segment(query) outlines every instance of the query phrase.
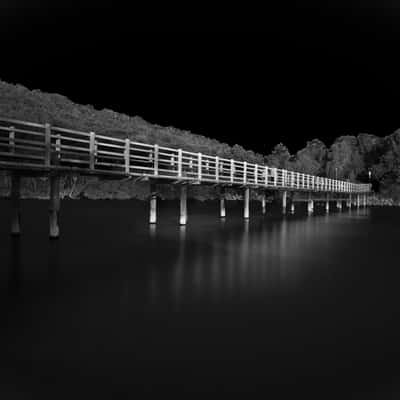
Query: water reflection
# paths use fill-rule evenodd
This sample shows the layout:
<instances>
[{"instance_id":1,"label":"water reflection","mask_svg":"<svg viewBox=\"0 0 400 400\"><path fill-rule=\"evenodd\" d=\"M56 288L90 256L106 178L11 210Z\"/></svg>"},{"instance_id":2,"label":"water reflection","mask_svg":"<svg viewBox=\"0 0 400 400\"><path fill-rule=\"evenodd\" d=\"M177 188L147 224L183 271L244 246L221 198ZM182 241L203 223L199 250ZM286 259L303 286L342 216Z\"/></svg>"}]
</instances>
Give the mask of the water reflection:
<instances>
[{"instance_id":1,"label":"water reflection","mask_svg":"<svg viewBox=\"0 0 400 400\"><path fill-rule=\"evenodd\" d=\"M21 287L22 277L21 252L21 246L20 239L16 237L11 237L10 258L8 277L8 293L11 295L17 295L19 292Z\"/></svg>"},{"instance_id":2,"label":"water reflection","mask_svg":"<svg viewBox=\"0 0 400 400\"><path fill-rule=\"evenodd\" d=\"M182 299L195 301L199 296L216 302L225 297L246 296L255 296L297 286L300 280L321 263L332 249L339 245L338 241L350 217L359 216L368 216L368 210L353 210L352 213L332 214L325 213L308 218L293 216L278 220L246 221L240 226L228 227L229 221L224 224L219 223L217 229L205 232L197 232L193 226L186 233L186 227L180 227L178 253L173 268L171 287L175 301L179 303Z\"/></svg>"}]
</instances>

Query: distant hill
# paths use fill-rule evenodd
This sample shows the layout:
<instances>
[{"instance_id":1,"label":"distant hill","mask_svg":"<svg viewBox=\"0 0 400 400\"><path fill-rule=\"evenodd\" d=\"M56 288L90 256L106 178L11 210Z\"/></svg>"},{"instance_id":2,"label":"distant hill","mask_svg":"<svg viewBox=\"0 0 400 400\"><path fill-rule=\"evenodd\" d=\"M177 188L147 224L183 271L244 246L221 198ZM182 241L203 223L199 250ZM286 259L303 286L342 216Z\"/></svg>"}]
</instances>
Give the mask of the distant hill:
<instances>
[{"instance_id":1,"label":"distant hill","mask_svg":"<svg viewBox=\"0 0 400 400\"><path fill-rule=\"evenodd\" d=\"M20 85L15 85L0 81L0 116L42 123L48 122L55 125L67 128L85 131L93 131L97 133L122 138L128 137L136 141L183 149L228 158L234 158L240 160L257 163L263 163L263 156L252 151L248 151L239 145L232 146L207 137L171 127L164 127L149 123L137 116L133 117L106 109L97 111L93 106L76 104L63 95L47 93L37 90L30 90Z\"/></svg>"}]
</instances>

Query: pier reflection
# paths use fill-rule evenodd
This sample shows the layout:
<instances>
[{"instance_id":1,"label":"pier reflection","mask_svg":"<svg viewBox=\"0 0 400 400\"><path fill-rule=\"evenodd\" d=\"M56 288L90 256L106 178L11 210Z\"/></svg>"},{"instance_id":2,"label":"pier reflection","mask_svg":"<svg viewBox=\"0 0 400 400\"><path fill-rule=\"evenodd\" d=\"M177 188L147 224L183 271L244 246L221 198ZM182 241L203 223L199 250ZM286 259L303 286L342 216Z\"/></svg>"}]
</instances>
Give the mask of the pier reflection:
<instances>
[{"instance_id":1,"label":"pier reflection","mask_svg":"<svg viewBox=\"0 0 400 400\"><path fill-rule=\"evenodd\" d=\"M368 215L366 210L354 210L350 213L315 215L311 218L292 216L273 221L245 221L242 225L229 226L229 222L220 223L216 229L205 232L197 231L195 227L180 228L178 252L172 269L170 289L175 302L183 301L187 302L207 299L214 302L225 298L232 302L232 298L261 296L277 293L299 287L299 282L320 265L322 260L326 259L332 251L339 252L337 240L341 235L344 228L345 218ZM157 286L162 286L164 282L157 282Z\"/></svg>"}]
</instances>

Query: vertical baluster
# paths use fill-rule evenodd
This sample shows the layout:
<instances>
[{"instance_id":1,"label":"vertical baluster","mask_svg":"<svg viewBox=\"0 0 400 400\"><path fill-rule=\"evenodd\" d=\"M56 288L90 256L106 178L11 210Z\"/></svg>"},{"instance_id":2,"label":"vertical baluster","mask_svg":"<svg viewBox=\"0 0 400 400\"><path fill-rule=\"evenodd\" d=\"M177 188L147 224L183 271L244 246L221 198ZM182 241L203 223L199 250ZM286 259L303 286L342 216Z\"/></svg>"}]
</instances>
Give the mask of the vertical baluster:
<instances>
[{"instance_id":1,"label":"vertical baluster","mask_svg":"<svg viewBox=\"0 0 400 400\"><path fill-rule=\"evenodd\" d=\"M95 169L95 155L96 149L95 138L95 134L94 132L90 132L89 146L90 158L90 169L93 170Z\"/></svg>"},{"instance_id":2,"label":"vertical baluster","mask_svg":"<svg viewBox=\"0 0 400 400\"><path fill-rule=\"evenodd\" d=\"M217 155L215 158L215 177L217 184L219 181L219 158Z\"/></svg>"},{"instance_id":3,"label":"vertical baluster","mask_svg":"<svg viewBox=\"0 0 400 400\"><path fill-rule=\"evenodd\" d=\"M265 186L268 186L268 167L265 167Z\"/></svg>"},{"instance_id":4,"label":"vertical baluster","mask_svg":"<svg viewBox=\"0 0 400 400\"><path fill-rule=\"evenodd\" d=\"M202 179L202 154L200 153L198 153L198 181L200 182Z\"/></svg>"},{"instance_id":5,"label":"vertical baluster","mask_svg":"<svg viewBox=\"0 0 400 400\"><path fill-rule=\"evenodd\" d=\"M51 128L50 124L46 123L44 127L45 127L45 165L46 167L50 167L51 165Z\"/></svg>"},{"instance_id":6,"label":"vertical baluster","mask_svg":"<svg viewBox=\"0 0 400 400\"><path fill-rule=\"evenodd\" d=\"M11 154L15 154L15 130L14 126L10 126L9 137L9 151Z\"/></svg>"},{"instance_id":7,"label":"vertical baluster","mask_svg":"<svg viewBox=\"0 0 400 400\"><path fill-rule=\"evenodd\" d=\"M154 175L157 176L158 176L159 172L159 147L156 143L156 145L154 145Z\"/></svg>"},{"instance_id":8,"label":"vertical baluster","mask_svg":"<svg viewBox=\"0 0 400 400\"><path fill-rule=\"evenodd\" d=\"M128 174L130 173L130 141L127 137L125 140L124 154L125 168L125 173Z\"/></svg>"},{"instance_id":9,"label":"vertical baluster","mask_svg":"<svg viewBox=\"0 0 400 400\"><path fill-rule=\"evenodd\" d=\"M182 149L178 149L178 177L181 178L182 176Z\"/></svg>"}]
</instances>

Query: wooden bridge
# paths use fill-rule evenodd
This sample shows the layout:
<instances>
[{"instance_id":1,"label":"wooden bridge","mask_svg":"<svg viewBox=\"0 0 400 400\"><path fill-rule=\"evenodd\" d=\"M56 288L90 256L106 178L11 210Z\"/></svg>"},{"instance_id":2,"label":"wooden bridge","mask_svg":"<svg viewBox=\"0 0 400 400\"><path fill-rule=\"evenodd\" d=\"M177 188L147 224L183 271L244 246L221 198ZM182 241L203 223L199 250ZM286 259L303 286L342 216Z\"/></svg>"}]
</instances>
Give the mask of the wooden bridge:
<instances>
[{"instance_id":1,"label":"wooden bridge","mask_svg":"<svg viewBox=\"0 0 400 400\"><path fill-rule=\"evenodd\" d=\"M45 175L50 176L50 237L55 238L59 236L58 215L60 208L60 176L67 174L91 175L119 179L128 177L136 181L146 180L150 182L150 223L156 223L156 209L157 195L154 184L161 182L180 185L180 224L185 225L187 221L187 189L189 185L214 185L220 187L220 217L226 217L224 188L233 187L243 190L244 206L244 218L249 218L250 189L261 192L262 212L266 212L265 190L282 190L282 210L286 213L288 192L304 193L301 197L292 196L291 207L293 213L295 201L307 201L309 214L313 212L315 197L325 202L328 212L330 201L336 201L337 207L341 209L343 200L348 207L366 205L367 194L371 191L370 185L337 180L257 164L155 145L136 142L129 140L88 132L83 132L42 124L0 118L0 169L11 171L12 234L20 234L20 176Z\"/></svg>"}]
</instances>

